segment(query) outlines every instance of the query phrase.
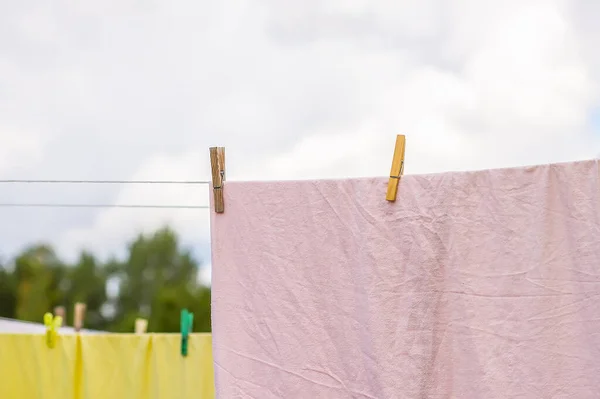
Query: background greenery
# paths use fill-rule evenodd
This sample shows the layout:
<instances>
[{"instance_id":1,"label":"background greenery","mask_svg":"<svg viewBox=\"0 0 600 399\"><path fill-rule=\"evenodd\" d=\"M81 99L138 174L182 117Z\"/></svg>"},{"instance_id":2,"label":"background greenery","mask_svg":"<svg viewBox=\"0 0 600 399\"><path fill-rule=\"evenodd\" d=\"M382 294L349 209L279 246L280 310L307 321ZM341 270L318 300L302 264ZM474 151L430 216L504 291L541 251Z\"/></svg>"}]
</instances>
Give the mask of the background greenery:
<instances>
[{"instance_id":1,"label":"background greenery","mask_svg":"<svg viewBox=\"0 0 600 399\"><path fill-rule=\"evenodd\" d=\"M72 325L73 309L75 302L84 302L87 306L84 328L118 332L133 332L136 317L142 317L148 319L148 332L178 332L180 328L180 311L184 307L194 313L194 332L210 332L210 288L200 284L197 277L201 264L181 245L175 232L166 227L151 234L138 236L129 243L124 260L113 259L103 263L91 252L82 252L76 264L68 264L60 260L49 245L37 245L27 248L15 258L0 264L0 317L5 317L41 323L45 312L53 310L55 306L64 306L67 314L67 324ZM118 294L112 298L107 295L107 283L108 279L119 280Z\"/></svg>"}]
</instances>

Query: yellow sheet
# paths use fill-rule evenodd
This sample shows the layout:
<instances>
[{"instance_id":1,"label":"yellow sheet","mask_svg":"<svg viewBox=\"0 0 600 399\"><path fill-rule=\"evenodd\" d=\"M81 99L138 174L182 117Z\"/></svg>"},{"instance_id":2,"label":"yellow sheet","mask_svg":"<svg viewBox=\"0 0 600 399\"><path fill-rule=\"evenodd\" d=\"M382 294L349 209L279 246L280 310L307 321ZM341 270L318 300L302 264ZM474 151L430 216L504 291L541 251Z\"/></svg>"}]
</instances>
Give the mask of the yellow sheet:
<instances>
[{"instance_id":1,"label":"yellow sheet","mask_svg":"<svg viewBox=\"0 0 600 399\"><path fill-rule=\"evenodd\" d=\"M51 349L46 346L45 335L21 334L0 334L0 399L7 399L183 399L214 399L214 377L210 334L190 334L187 358L180 355L180 334L143 334L67 335L59 336L55 348Z\"/></svg>"}]
</instances>

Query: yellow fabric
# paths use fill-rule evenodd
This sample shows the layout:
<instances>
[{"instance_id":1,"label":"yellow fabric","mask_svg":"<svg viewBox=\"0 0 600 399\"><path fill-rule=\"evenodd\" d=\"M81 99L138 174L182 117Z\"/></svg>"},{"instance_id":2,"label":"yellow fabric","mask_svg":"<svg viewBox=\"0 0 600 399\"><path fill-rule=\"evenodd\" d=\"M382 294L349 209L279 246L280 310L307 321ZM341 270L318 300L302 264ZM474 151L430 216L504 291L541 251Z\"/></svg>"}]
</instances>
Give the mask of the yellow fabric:
<instances>
[{"instance_id":1,"label":"yellow fabric","mask_svg":"<svg viewBox=\"0 0 600 399\"><path fill-rule=\"evenodd\" d=\"M173 399L214 399L214 376L210 334L190 334L187 357L180 356L180 334L147 334L59 335L54 349L46 347L45 335L21 334L0 334L0 399Z\"/></svg>"}]
</instances>

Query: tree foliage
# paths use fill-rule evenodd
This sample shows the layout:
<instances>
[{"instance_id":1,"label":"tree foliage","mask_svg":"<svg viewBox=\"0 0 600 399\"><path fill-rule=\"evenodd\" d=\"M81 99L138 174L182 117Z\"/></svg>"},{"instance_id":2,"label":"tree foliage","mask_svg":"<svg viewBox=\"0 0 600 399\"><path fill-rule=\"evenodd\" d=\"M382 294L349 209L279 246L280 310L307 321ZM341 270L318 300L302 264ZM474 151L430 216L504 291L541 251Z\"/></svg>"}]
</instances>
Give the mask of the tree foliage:
<instances>
[{"instance_id":1,"label":"tree foliage","mask_svg":"<svg viewBox=\"0 0 600 399\"><path fill-rule=\"evenodd\" d=\"M194 313L194 331L210 332L210 289L197 282L200 264L189 251L181 246L177 234L169 228L165 227L149 235L140 235L130 242L125 259L102 262L90 252L82 252L76 262L69 264L61 261L49 245L37 245L27 248L10 262L0 265L0 316L30 321L41 322L44 313L52 310L57 306L64 306L67 310L67 322L72 325L73 307L76 302L84 302L87 306L85 328L117 332L132 332L136 318L141 317L148 319L148 332L178 332L180 328L180 312L184 307ZM118 284L118 293L113 296L109 295L108 286Z\"/></svg>"}]
</instances>

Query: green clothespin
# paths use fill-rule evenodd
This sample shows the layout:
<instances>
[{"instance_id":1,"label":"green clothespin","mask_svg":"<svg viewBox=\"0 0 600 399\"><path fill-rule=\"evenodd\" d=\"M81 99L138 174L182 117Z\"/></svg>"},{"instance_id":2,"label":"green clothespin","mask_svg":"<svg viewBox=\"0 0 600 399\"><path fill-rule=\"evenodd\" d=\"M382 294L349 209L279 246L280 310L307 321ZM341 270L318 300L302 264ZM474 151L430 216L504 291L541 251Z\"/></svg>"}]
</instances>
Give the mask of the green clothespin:
<instances>
[{"instance_id":1,"label":"green clothespin","mask_svg":"<svg viewBox=\"0 0 600 399\"><path fill-rule=\"evenodd\" d=\"M58 334L58 330L62 324L62 316L54 316L50 313L46 313L44 316L44 323L46 327L46 343L49 348L54 348L56 343L56 339Z\"/></svg>"},{"instance_id":2,"label":"green clothespin","mask_svg":"<svg viewBox=\"0 0 600 399\"><path fill-rule=\"evenodd\" d=\"M181 311L181 355L185 357L188 353L188 341L189 335L192 331L193 321L193 313L189 312L186 308Z\"/></svg>"}]
</instances>

